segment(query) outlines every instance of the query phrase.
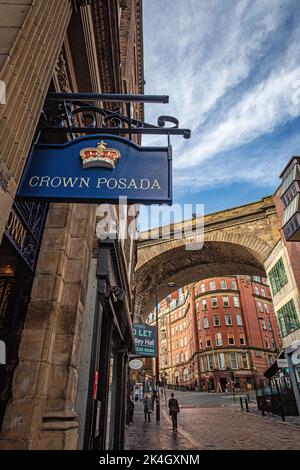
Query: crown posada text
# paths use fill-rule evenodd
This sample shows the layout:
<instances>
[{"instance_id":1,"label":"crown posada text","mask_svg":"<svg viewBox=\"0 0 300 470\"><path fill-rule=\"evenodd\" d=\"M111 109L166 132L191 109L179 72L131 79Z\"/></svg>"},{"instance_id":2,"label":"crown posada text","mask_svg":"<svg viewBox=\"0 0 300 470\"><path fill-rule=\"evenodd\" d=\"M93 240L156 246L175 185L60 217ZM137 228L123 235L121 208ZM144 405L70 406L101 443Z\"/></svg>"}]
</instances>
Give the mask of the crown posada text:
<instances>
[{"instance_id":1,"label":"crown posada text","mask_svg":"<svg viewBox=\"0 0 300 470\"><path fill-rule=\"evenodd\" d=\"M33 176L29 179L28 186L34 188L34 187L67 188L93 188L100 189L104 187L110 189L155 190L162 190L158 179L152 178L143 178L137 179L131 178L111 178L99 177L95 178L89 177L48 176L47 176Z\"/></svg>"}]
</instances>

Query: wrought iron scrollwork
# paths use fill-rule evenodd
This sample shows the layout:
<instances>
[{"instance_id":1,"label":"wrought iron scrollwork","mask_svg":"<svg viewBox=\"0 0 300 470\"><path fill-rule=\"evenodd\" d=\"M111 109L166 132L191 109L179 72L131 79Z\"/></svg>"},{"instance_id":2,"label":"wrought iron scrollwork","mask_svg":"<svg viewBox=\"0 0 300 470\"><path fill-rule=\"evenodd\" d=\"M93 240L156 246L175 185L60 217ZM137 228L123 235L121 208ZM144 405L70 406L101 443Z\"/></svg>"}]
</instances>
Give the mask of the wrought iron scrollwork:
<instances>
[{"instance_id":1,"label":"wrought iron scrollwork","mask_svg":"<svg viewBox=\"0 0 300 470\"><path fill-rule=\"evenodd\" d=\"M111 134L150 134L181 135L185 138L190 138L191 132L189 129L180 129L178 120L171 116L161 115L157 121L157 125L150 124L132 117L132 112L131 103L135 101L150 102L167 102L166 97L161 97L138 95L115 95L87 94L49 93L45 105L39 124L39 130L44 131L51 132L55 131L76 134L106 133ZM104 101L117 102L116 106L108 108L104 108L102 104ZM122 102L126 105L126 115L122 111ZM166 124L173 124L169 126Z\"/></svg>"},{"instance_id":2,"label":"wrought iron scrollwork","mask_svg":"<svg viewBox=\"0 0 300 470\"><path fill-rule=\"evenodd\" d=\"M18 223L22 225L25 236L20 245L19 241L7 227L5 233L11 242L29 268L34 271L39 250L40 243L47 214L48 204L44 202L23 201L16 199L13 205L13 211L18 220Z\"/></svg>"}]
</instances>

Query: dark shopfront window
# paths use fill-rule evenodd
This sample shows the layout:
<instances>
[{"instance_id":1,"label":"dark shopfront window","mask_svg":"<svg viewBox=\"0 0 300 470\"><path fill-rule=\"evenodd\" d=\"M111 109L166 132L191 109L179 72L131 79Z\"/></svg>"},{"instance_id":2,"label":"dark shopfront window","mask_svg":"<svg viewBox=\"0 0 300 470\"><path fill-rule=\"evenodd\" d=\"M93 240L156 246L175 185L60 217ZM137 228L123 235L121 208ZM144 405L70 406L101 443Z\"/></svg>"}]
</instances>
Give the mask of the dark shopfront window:
<instances>
[{"instance_id":1,"label":"dark shopfront window","mask_svg":"<svg viewBox=\"0 0 300 470\"><path fill-rule=\"evenodd\" d=\"M18 361L18 351L27 311L35 268L45 221L47 215L48 205L44 203L15 201L6 225L5 233L0 248L0 340L4 341L6 350L6 364L0 364L0 431L7 404L11 397L11 391L14 372Z\"/></svg>"},{"instance_id":2,"label":"dark shopfront window","mask_svg":"<svg viewBox=\"0 0 300 470\"><path fill-rule=\"evenodd\" d=\"M12 248L9 246L9 242L4 238L0 248L0 339L5 342L6 352L6 364L0 364L0 431L1 429L3 420L7 404L11 397L11 390L14 372L18 362L18 350L27 310L32 282L32 275L26 271L18 259L14 255Z\"/></svg>"}]
</instances>

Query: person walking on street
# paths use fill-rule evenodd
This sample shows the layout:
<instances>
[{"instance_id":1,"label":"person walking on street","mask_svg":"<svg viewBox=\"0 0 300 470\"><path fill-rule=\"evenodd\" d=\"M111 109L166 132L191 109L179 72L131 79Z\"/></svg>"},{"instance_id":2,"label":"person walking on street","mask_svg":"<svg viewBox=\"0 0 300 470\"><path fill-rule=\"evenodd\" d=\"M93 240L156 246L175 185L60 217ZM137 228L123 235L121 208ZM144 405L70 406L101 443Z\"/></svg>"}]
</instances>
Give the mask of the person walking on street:
<instances>
[{"instance_id":1,"label":"person walking on street","mask_svg":"<svg viewBox=\"0 0 300 470\"><path fill-rule=\"evenodd\" d=\"M177 415L179 412L180 411L179 406L177 399L175 399L174 394L175 393L171 393L171 399L169 399L168 408L169 406L169 413L172 417L172 420L173 430L177 430Z\"/></svg>"},{"instance_id":2,"label":"person walking on street","mask_svg":"<svg viewBox=\"0 0 300 470\"><path fill-rule=\"evenodd\" d=\"M150 407L150 400L147 394L146 394L143 401L144 406L144 410L145 422L146 423L148 419L148 423L150 423L151 410Z\"/></svg>"}]
</instances>

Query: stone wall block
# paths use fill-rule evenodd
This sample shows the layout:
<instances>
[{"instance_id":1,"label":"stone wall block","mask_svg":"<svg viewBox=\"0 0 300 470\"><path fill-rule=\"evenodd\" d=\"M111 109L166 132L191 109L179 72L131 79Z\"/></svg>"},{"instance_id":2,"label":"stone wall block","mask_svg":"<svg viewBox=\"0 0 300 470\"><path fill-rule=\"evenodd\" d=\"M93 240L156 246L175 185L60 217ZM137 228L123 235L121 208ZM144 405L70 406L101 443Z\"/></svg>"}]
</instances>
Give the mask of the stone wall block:
<instances>
[{"instance_id":1,"label":"stone wall block","mask_svg":"<svg viewBox=\"0 0 300 470\"><path fill-rule=\"evenodd\" d=\"M27 312L26 323L26 329L33 328L50 328L52 318L55 314L56 305L55 302L41 301L31 301L28 308Z\"/></svg>"},{"instance_id":2,"label":"stone wall block","mask_svg":"<svg viewBox=\"0 0 300 470\"><path fill-rule=\"evenodd\" d=\"M65 394L68 382L69 368L67 365L56 365L52 366L50 374L50 382L48 392L48 399L52 399L65 400Z\"/></svg>"},{"instance_id":3,"label":"stone wall block","mask_svg":"<svg viewBox=\"0 0 300 470\"><path fill-rule=\"evenodd\" d=\"M45 340L48 330L33 328L29 329L24 329L19 349L19 359L26 361L40 361L42 358Z\"/></svg>"},{"instance_id":4,"label":"stone wall block","mask_svg":"<svg viewBox=\"0 0 300 470\"><path fill-rule=\"evenodd\" d=\"M52 250L46 253L42 253L38 260L37 268L36 270L37 274L52 274L60 276L62 274L64 262L66 257L64 250Z\"/></svg>"},{"instance_id":5,"label":"stone wall block","mask_svg":"<svg viewBox=\"0 0 300 470\"><path fill-rule=\"evenodd\" d=\"M48 228L46 223L41 249L41 252L44 251L54 250L59 249L63 249L66 245L68 237L68 232L64 229L58 229Z\"/></svg>"},{"instance_id":6,"label":"stone wall block","mask_svg":"<svg viewBox=\"0 0 300 470\"><path fill-rule=\"evenodd\" d=\"M68 259L64 264L63 269L62 276L65 282L68 283L79 283L82 277L85 273L86 272L83 268L83 260L79 259L80 260L74 259Z\"/></svg>"},{"instance_id":7,"label":"stone wall block","mask_svg":"<svg viewBox=\"0 0 300 470\"><path fill-rule=\"evenodd\" d=\"M57 299L59 293L61 280L58 276L54 276L49 274L40 274L35 277L32 289L31 297L35 300L49 301Z\"/></svg>"},{"instance_id":8,"label":"stone wall block","mask_svg":"<svg viewBox=\"0 0 300 470\"><path fill-rule=\"evenodd\" d=\"M84 259L86 252L86 246L87 242L85 238L79 238L69 237L68 240L66 248L66 252L67 256L71 259Z\"/></svg>"},{"instance_id":9,"label":"stone wall block","mask_svg":"<svg viewBox=\"0 0 300 470\"><path fill-rule=\"evenodd\" d=\"M53 364L56 365L67 365L70 363L71 359L72 352L73 346L73 336L72 334L66 335L68 334L57 334L55 340L55 345L53 357Z\"/></svg>"},{"instance_id":10,"label":"stone wall block","mask_svg":"<svg viewBox=\"0 0 300 470\"><path fill-rule=\"evenodd\" d=\"M67 205L63 206L55 204L51 204L49 210L47 220L47 227L50 228L61 228L66 227L70 211L70 207Z\"/></svg>"}]
</instances>

